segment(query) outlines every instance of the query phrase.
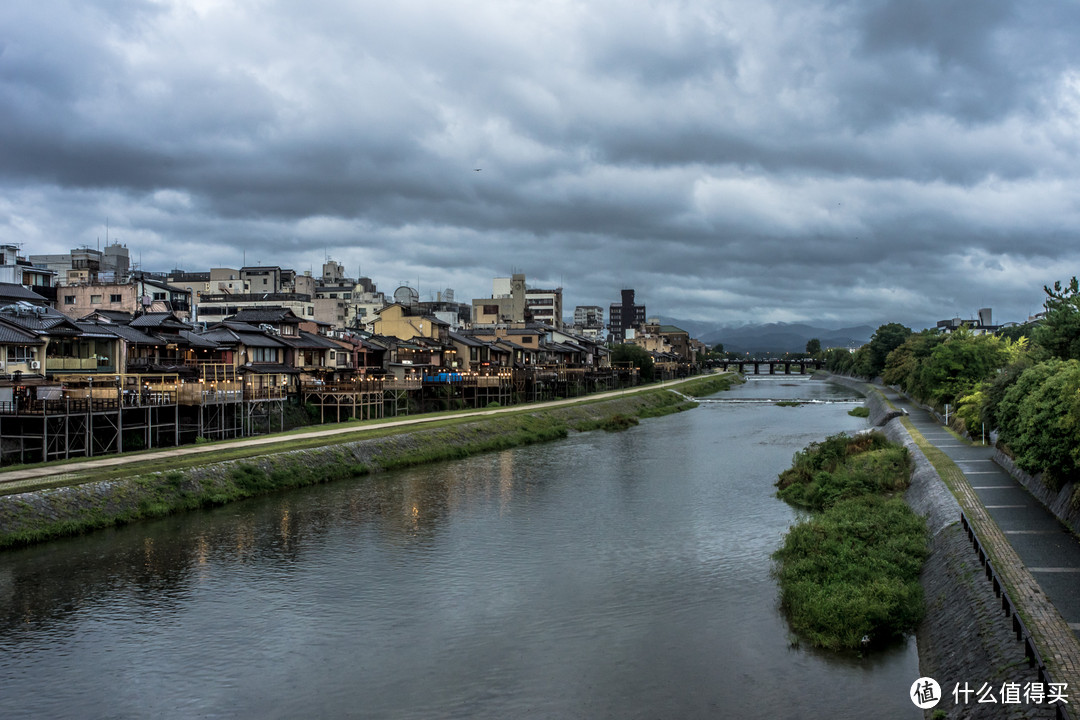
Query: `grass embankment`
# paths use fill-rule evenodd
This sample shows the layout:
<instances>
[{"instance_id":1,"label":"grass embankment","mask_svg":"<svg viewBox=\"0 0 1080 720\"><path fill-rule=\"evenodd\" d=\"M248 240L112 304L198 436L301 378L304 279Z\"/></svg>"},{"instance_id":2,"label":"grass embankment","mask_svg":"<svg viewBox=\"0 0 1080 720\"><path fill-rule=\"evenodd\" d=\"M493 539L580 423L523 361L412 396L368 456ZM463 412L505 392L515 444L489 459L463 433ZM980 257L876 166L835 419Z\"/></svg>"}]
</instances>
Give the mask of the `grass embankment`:
<instances>
[{"instance_id":1,"label":"grass embankment","mask_svg":"<svg viewBox=\"0 0 1080 720\"><path fill-rule=\"evenodd\" d=\"M885 644L914 630L924 613L923 594L918 575L928 553L925 523L898 496L910 483L911 464L907 449L889 442L878 432L853 437L835 435L796 454L793 466L780 475L777 495L791 504L816 511L813 517L793 527L774 556L782 606L795 633L813 645L832 650L859 649Z\"/></svg>"},{"instance_id":2,"label":"grass embankment","mask_svg":"<svg viewBox=\"0 0 1080 720\"><path fill-rule=\"evenodd\" d=\"M287 433L274 446L240 449L223 442L220 451L181 459L149 456L144 463L95 473L92 482L82 477L67 485L0 499L0 547L18 546L193 509L215 506L273 492L410 466L456 458L566 437L570 431L617 425L645 417L657 417L697 406L674 392L659 390L543 410L513 412L495 416L447 420L417 428L411 427L352 433L327 439L290 440ZM697 394L709 394L730 386L730 378L717 377L689 383Z\"/></svg>"}]
</instances>

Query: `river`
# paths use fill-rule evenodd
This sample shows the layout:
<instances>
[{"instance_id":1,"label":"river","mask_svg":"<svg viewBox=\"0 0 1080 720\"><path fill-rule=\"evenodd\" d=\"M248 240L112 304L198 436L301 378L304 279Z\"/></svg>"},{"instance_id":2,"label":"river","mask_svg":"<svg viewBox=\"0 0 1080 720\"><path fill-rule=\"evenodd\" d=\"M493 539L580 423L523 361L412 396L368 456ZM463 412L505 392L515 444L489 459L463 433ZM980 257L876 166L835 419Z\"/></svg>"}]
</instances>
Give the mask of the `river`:
<instances>
[{"instance_id":1,"label":"river","mask_svg":"<svg viewBox=\"0 0 1080 720\"><path fill-rule=\"evenodd\" d=\"M813 718L921 718L906 692L918 675L915 640L868 658L822 654L797 644L778 608L770 557L797 514L773 496L773 482L799 448L836 432L862 430L867 421L847 416L851 403L780 406L709 401L693 411L646 421L622 433L582 433L562 441L305 489L0 554L0 717L103 718ZM851 391L815 379L756 377L717 399L786 398L833 400L852 398Z\"/></svg>"}]
</instances>

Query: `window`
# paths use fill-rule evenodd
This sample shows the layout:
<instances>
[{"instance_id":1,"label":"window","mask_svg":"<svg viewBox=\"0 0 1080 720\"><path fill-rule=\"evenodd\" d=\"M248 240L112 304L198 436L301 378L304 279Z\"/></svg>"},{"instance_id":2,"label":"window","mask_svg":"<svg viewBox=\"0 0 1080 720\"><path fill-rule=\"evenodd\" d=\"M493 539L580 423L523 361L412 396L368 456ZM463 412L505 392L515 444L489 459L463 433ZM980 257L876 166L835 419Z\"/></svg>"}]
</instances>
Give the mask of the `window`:
<instances>
[{"instance_id":1,"label":"window","mask_svg":"<svg viewBox=\"0 0 1080 720\"><path fill-rule=\"evenodd\" d=\"M7 362L12 363L25 363L30 362L33 358L33 351L31 347L23 346L9 346L7 349Z\"/></svg>"},{"instance_id":2,"label":"window","mask_svg":"<svg viewBox=\"0 0 1080 720\"><path fill-rule=\"evenodd\" d=\"M263 278L262 283L263 285L267 285L268 283L268 282L267 278Z\"/></svg>"},{"instance_id":3,"label":"window","mask_svg":"<svg viewBox=\"0 0 1080 720\"><path fill-rule=\"evenodd\" d=\"M523 344L531 344L534 342L534 338L530 336L523 336L521 339Z\"/></svg>"},{"instance_id":4,"label":"window","mask_svg":"<svg viewBox=\"0 0 1080 720\"><path fill-rule=\"evenodd\" d=\"M277 362L278 358L278 348L250 348L249 351L251 361L259 363L268 362Z\"/></svg>"},{"instance_id":5,"label":"window","mask_svg":"<svg viewBox=\"0 0 1080 720\"><path fill-rule=\"evenodd\" d=\"M153 300L158 301L162 301L166 300L166 292L153 292Z\"/></svg>"},{"instance_id":6,"label":"window","mask_svg":"<svg viewBox=\"0 0 1080 720\"><path fill-rule=\"evenodd\" d=\"M72 295L64 295L64 303L68 305L74 305L76 300L76 296Z\"/></svg>"},{"instance_id":7,"label":"window","mask_svg":"<svg viewBox=\"0 0 1080 720\"><path fill-rule=\"evenodd\" d=\"M496 304L488 304L483 306L483 315L498 315L499 310L499 306Z\"/></svg>"},{"instance_id":8,"label":"window","mask_svg":"<svg viewBox=\"0 0 1080 720\"><path fill-rule=\"evenodd\" d=\"M90 300L91 304L102 304L102 295L91 295Z\"/></svg>"},{"instance_id":9,"label":"window","mask_svg":"<svg viewBox=\"0 0 1080 720\"><path fill-rule=\"evenodd\" d=\"M110 294L110 303L122 303L122 294Z\"/></svg>"},{"instance_id":10,"label":"window","mask_svg":"<svg viewBox=\"0 0 1080 720\"><path fill-rule=\"evenodd\" d=\"M306 307L306 315L309 316L313 316L314 314L314 310L313 306L310 306Z\"/></svg>"}]
</instances>

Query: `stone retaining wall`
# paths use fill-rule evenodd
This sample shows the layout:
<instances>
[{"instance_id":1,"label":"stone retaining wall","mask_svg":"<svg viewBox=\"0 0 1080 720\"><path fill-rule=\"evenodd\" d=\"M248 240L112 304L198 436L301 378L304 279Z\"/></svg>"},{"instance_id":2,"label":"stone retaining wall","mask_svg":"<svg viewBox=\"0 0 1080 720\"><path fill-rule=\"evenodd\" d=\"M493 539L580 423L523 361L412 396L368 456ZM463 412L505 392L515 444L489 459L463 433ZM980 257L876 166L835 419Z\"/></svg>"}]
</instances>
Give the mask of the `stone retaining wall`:
<instances>
[{"instance_id":1,"label":"stone retaining wall","mask_svg":"<svg viewBox=\"0 0 1080 720\"><path fill-rule=\"evenodd\" d=\"M1009 681L1023 684L1039 681L1036 672L1027 666L1023 644L1017 640L990 583L985 577L980 562L960 524L960 505L909 433L900 418L903 414L888 404L883 395L866 383L856 379L831 376L828 380L851 388L865 395L871 424L880 428L890 440L907 447L913 462L911 484L904 499L916 513L927 519L930 553L920 577L926 604L926 614L916 633L921 675L935 678L942 687L943 699L936 709L945 713L945 718L1055 718L1054 710L1046 706L1028 705L1004 706L1000 704L954 703L952 693L954 687L965 683L977 690L985 683L992 684L999 699L1002 684ZM933 717L933 711L926 711L926 717Z\"/></svg>"},{"instance_id":2,"label":"stone retaining wall","mask_svg":"<svg viewBox=\"0 0 1080 720\"><path fill-rule=\"evenodd\" d=\"M999 704L955 704L951 694L954 687L966 683L978 690L985 683L989 683L998 697L1003 683L1014 682L1022 685L1038 681L1037 673L1026 664L1024 646L1016 637L965 533L960 526L960 506L935 469L915 443L900 419L893 419L884 426L883 432L890 440L906 446L913 460L912 480L904 499L915 512L925 517L930 535L930 553L920 577L926 603L926 615L916 634L921 675L934 678L941 685L944 698L937 708L945 712L947 718L1055 718L1054 710L1045 706L1023 705L1004 707Z\"/></svg>"},{"instance_id":3,"label":"stone retaining wall","mask_svg":"<svg viewBox=\"0 0 1080 720\"><path fill-rule=\"evenodd\" d=\"M1072 482L1066 483L1059 492L1054 492L1043 483L1041 475L1032 476L1018 467L1013 459L998 449L993 458L996 463L1005 469L1037 499L1074 533L1080 535L1080 507L1073 506L1073 497L1076 490L1076 484Z\"/></svg>"}]
</instances>

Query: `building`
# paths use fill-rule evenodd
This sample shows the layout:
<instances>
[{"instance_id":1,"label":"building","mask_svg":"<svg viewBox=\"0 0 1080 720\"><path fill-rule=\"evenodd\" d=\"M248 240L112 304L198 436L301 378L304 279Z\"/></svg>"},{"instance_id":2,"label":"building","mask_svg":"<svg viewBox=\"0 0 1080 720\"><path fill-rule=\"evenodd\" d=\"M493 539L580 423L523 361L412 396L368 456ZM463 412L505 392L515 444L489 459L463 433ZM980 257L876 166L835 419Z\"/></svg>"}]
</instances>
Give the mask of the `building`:
<instances>
[{"instance_id":1,"label":"building","mask_svg":"<svg viewBox=\"0 0 1080 720\"><path fill-rule=\"evenodd\" d=\"M0 245L0 283L8 283L20 285L34 291L50 300L56 298L51 290L56 284L56 272L47 268L34 266L30 261L20 255L19 249L15 244Z\"/></svg>"},{"instance_id":2,"label":"building","mask_svg":"<svg viewBox=\"0 0 1080 720\"><path fill-rule=\"evenodd\" d=\"M100 310L119 311L133 314L137 312L170 312L179 320L190 320L192 307L191 292L159 280L139 275L124 283L106 283L93 281L67 284L57 289L57 309L70 318L79 319Z\"/></svg>"},{"instance_id":3,"label":"building","mask_svg":"<svg viewBox=\"0 0 1080 720\"><path fill-rule=\"evenodd\" d=\"M262 293L226 293L204 293L199 297L196 311L198 320L204 322L217 322L246 309L277 308L286 308L302 319L316 320L315 306L310 295L290 292Z\"/></svg>"},{"instance_id":4,"label":"building","mask_svg":"<svg viewBox=\"0 0 1080 720\"><path fill-rule=\"evenodd\" d=\"M971 332L976 335L985 334L991 334L997 331L1000 327L992 323L992 308L983 308L978 311L978 320L964 320L958 317L938 321L936 324L938 331L948 334L961 327L965 327Z\"/></svg>"},{"instance_id":5,"label":"building","mask_svg":"<svg viewBox=\"0 0 1080 720\"><path fill-rule=\"evenodd\" d=\"M449 324L433 316L426 314L419 308L393 303L377 311L374 321L370 322L372 334L407 340L418 338L425 338L444 344L448 342Z\"/></svg>"},{"instance_id":6,"label":"building","mask_svg":"<svg viewBox=\"0 0 1080 720\"><path fill-rule=\"evenodd\" d=\"M651 320L641 326L641 330L630 342L640 346L652 353L668 354L677 356L679 360L686 362L693 362L694 356L691 346L691 339L688 332L672 325L664 325L655 320Z\"/></svg>"},{"instance_id":7,"label":"building","mask_svg":"<svg viewBox=\"0 0 1080 720\"><path fill-rule=\"evenodd\" d=\"M128 248L118 243L114 243L106 246L104 252L86 247L73 249L69 254L29 255L29 261L34 265L53 272L58 279L58 284L105 282L121 284L128 282L130 278L130 262Z\"/></svg>"},{"instance_id":8,"label":"building","mask_svg":"<svg viewBox=\"0 0 1080 720\"><path fill-rule=\"evenodd\" d=\"M277 293L286 291L284 286L292 283L294 273L290 270L284 270L277 266L247 266L240 269L240 279L243 283L244 292L251 294L264 293Z\"/></svg>"},{"instance_id":9,"label":"building","mask_svg":"<svg viewBox=\"0 0 1080 720\"><path fill-rule=\"evenodd\" d=\"M562 328L564 324L563 317L563 288L553 289L527 289L525 295L526 319L542 322L556 328Z\"/></svg>"},{"instance_id":10,"label":"building","mask_svg":"<svg viewBox=\"0 0 1080 720\"><path fill-rule=\"evenodd\" d=\"M612 343L621 345L634 336L634 330L646 322L646 306L635 304L635 291L631 289L622 289L621 294L621 303L609 305L609 336Z\"/></svg>"},{"instance_id":11,"label":"building","mask_svg":"<svg viewBox=\"0 0 1080 720\"><path fill-rule=\"evenodd\" d=\"M604 328L604 312L601 306L576 306L574 313L574 332L592 340L602 340Z\"/></svg>"},{"instance_id":12,"label":"building","mask_svg":"<svg viewBox=\"0 0 1080 720\"><path fill-rule=\"evenodd\" d=\"M492 325L526 322L526 293L525 274L517 273L508 278L494 278L493 283L493 292L491 298L476 299L472 301L472 320L474 325Z\"/></svg>"}]
</instances>

